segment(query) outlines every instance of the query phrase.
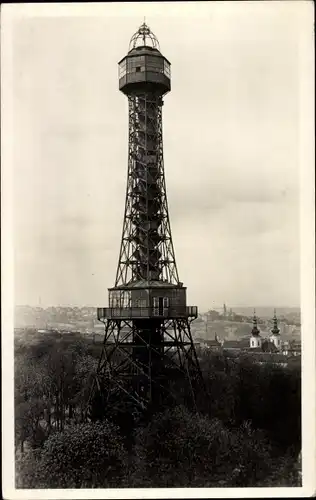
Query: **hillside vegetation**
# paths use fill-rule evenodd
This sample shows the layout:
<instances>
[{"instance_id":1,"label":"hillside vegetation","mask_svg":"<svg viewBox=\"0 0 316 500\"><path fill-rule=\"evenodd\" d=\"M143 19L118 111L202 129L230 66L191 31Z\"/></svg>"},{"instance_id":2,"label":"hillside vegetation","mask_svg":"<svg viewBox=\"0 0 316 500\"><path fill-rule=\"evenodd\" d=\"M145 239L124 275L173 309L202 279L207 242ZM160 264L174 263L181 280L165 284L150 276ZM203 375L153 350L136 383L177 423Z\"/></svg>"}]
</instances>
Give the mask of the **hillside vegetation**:
<instances>
[{"instance_id":1,"label":"hillside vegetation","mask_svg":"<svg viewBox=\"0 0 316 500\"><path fill-rule=\"evenodd\" d=\"M15 407L16 483L18 488L88 488L111 487L196 487L239 486L294 486L300 484L297 456L301 448L301 412L300 369L284 370L274 366L259 366L246 359L235 360L209 353L201 354L201 365L206 388L199 386L196 392L196 411L192 410L181 396L189 389L185 380L178 382L179 398L172 404L165 404L148 414L132 413L129 405L122 400L120 414L113 408L107 408L104 421L85 422L85 413L93 377L100 353L100 344L79 334L58 335L52 334L34 338L32 344L21 339L15 341Z\"/></svg>"}]
</instances>

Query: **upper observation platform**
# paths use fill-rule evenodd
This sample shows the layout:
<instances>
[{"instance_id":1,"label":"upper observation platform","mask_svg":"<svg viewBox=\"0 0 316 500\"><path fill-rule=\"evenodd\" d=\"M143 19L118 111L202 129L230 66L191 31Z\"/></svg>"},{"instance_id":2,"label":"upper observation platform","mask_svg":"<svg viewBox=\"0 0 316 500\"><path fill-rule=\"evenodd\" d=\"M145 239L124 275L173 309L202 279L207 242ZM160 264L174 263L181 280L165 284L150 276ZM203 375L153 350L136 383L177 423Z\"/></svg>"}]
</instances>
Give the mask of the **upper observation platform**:
<instances>
[{"instance_id":1,"label":"upper observation platform","mask_svg":"<svg viewBox=\"0 0 316 500\"><path fill-rule=\"evenodd\" d=\"M151 91L159 93L163 95L170 91L171 87L170 74L170 62L161 54L158 40L147 25L143 23L132 37L130 41L128 54L119 62L119 88L125 95L129 95L145 91Z\"/></svg>"}]
</instances>

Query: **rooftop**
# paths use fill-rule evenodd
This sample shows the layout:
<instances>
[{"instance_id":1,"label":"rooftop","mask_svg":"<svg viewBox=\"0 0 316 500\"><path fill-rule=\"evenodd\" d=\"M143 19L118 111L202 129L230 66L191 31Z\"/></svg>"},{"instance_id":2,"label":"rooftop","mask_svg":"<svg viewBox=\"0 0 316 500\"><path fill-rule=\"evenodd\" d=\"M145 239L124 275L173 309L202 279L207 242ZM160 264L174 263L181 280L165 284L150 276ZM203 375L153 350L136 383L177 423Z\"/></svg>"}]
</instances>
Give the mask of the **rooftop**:
<instances>
[{"instance_id":1,"label":"rooftop","mask_svg":"<svg viewBox=\"0 0 316 500\"><path fill-rule=\"evenodd\" d=\"M225 349L226 348L242 349L250 347L249 346L249 338L243 338L239 340L225 340L223 344L223 348Z\"/></svg>"},{"instance_id":2,"label":"rooftop","mask_svg":"<svg viewBox=\"0 0 316 500\"><path fill-rule=\"evenodd\" d=\"M210 339L212 340L203 340L203 341L207 346L212 347L220 347L221 345L221 344L218 340L214 339Z\"/></svg>"},{"instance_id":3,"label":"rooftop","mask_svg":"<svg viewBox=\"0 0 316 500\"><path fill-rule=\"evenodd\" d=\"M226 349L226 348L231 349L242 349L243 346L242 346L240 341L236 340L225 340L223 344L223 348ZM248 344L249 346L249 341Z\"/></svg>"}]
</instances>

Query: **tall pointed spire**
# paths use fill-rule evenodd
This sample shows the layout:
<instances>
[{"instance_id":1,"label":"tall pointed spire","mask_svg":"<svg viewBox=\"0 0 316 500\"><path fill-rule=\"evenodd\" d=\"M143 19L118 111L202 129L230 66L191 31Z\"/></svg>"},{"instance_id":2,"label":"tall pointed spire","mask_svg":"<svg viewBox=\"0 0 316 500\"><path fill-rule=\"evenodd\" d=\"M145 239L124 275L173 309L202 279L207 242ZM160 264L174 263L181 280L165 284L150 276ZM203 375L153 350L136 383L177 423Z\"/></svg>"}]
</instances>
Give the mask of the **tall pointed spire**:
<instances>
[{"instance_id":1,"label":"tall pointed spire","mask_svg":"<svg viewBox=\"0 0 316 500\"><path fill-rule=\"evenodd\" d=\"M273 335L279 335L280 333L280 329L278 327L278 322L276 314L276 309L274 309L273 323L273 327L271 331Z\"/></svg>"},{"instance_id":2,"label":"tall pointed spire","mask_svg":"<svg viewBox=\"0 0 316 500\"><path fill-rule=\"evenodd\" d=\"M250 348L261 348L262 346L262 340L260 334L260 330L258 329L257 322L257 318L255 309L254 308L253 323L253 327L251 331L250 344Z\"/></svg>"},{"instance_id":3,"label":"tall pointed spire","mask_svg":"<svg viewBox=\"0 0 316 500\"><path fill-rule=\"evenodd\" d=\"M260 330L258 329L257 322L257 318L255 309L254 308L253 323L253 327L251 332L253 336L258 336L260 334Z\"/></svg>"},{"instance_id":4,"label":"tall pointed spire","mask_svg":"<svg viewBox=\"0 0 316 500\"><path fill-rule=\"evenodd\" d=\"M281 347L281 343L280 330L278 327L278 323L276 315L276 310L274 309L273 323L273 327L271 331L271 334L270 339L277 349L280 349Z\"/></svg>"}]
</instances>

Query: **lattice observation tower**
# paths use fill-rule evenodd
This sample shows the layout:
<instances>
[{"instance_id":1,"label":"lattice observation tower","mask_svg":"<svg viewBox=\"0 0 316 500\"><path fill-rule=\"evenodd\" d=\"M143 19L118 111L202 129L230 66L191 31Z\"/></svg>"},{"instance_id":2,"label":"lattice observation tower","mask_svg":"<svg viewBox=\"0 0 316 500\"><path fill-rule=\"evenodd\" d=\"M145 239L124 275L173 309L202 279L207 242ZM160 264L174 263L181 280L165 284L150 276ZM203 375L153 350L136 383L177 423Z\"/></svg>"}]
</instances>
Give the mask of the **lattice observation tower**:
<instances>
[{"instance_id":1,"label":"lattice observation tower","mask_svg":"<svg viewBox=\"0 0 316 500\"><path fill-rule=\"evenodd\" d=\"M98 319L105 323L105 336L94 385L94 394L98 399L100 408L126 397L142 408L159 404L167 397L172 397L177 380L185 378L194 405L194 385L201 382L201 375L189 325L198 315L197 306L188 306L186 300L186 288L179 280L169 218L164 169L163 150L162 115L163 98L171 89L170 62L161 54L158 40L144 22L131 39L128 53L119 63L119 89L128 99L129 133L127 185L123 227L115 285L109 289L109 302L107 307L97 308Z\"/></svg>"}]
</instances>

